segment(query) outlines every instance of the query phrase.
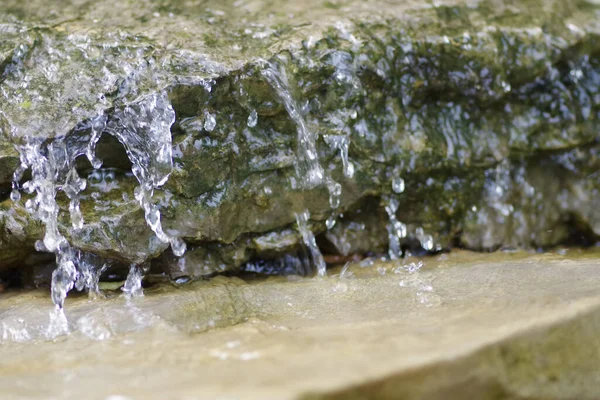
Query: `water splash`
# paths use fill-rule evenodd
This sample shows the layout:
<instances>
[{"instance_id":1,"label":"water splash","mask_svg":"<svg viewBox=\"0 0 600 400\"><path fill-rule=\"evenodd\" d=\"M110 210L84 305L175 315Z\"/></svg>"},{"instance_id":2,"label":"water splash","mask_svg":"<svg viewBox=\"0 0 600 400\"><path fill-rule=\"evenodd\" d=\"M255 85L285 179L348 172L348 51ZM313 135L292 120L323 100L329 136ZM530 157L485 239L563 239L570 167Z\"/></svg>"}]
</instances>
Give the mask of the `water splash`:
<instances>
[{"instance_id":1,"label":"water splash","mask_svg":"<svg viewBox=\"0 0 600 400\"><path fill-rule=\"evenodd\" d=\"M426 307L433 307L441 304L442 301L440 296L436 294L433 285L433 280L430 274L422 271L421 270L425 264L421 261L404 264L400 264L392 269L393 273L399 275L405 275L399 282L400 287L414 290L415 302Z\"/></svg>"},{"instance_id":2,"label":"water splash","mask_svg":"<svg viewBox=\"0 0 600 400\"><path fill-rule=\"evenodd\" d=\"M49 314L49 322L47 326L46 332L42 335L48 339L54 339L60 336L67 335L70 333L69 324L65 312L63 308L56 305Z\"/></svg>"},{"instance_id":3,"label":"water splash","mask_svg":"<svg viewBox=\"0 0 600 400\"><path fill-rule=\"evenodd\" d=\"M313 263L316 267L319 276L326 276L326 264L322 255L316 243L315 237L308 225L308 222L310 218L310 214L308 210L296 214L296 218L298 229L302 237L303 242L309 251Z\"/></svg>"}]
</instances>

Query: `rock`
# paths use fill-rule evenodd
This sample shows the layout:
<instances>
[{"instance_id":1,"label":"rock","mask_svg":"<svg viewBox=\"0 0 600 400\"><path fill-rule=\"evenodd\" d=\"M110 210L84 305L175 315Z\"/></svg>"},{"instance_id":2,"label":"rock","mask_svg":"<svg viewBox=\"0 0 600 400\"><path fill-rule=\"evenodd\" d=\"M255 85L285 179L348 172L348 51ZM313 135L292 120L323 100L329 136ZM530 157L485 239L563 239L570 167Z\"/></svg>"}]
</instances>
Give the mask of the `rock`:
<instances>
[{"instance_id":1,"label":"rock","mask_svg":"<svg viewBox=\"0 0 600 400\"><path fill-rule=\"evenodd\" d=\"M308 210L321 246L339 254L385 250L387 241L385 203L398 200L397 218L408 227L404 248L416 239L428 251L456 246L488 251L502 247L548 247L582 236L593 242L600 234L598 212L599 166L597 162L600 70L598 58L598 7L595 2L525 1L442 2L434 7L411 1L391 3L352 1L341 3L304 2L300 5L249 2L242 4L161 2L81 4L56 0L23 7L13 0L0 5L3 38L0 42L0 170L0 222L0 268L17 265L43 235L38 223L8 197L8 184L19 163L14 148L37 156L30 166L46 159L56 171L35 175L32 181L50 179L57 193L57 232L77 249L124 263L141 263L161 257L155 264L173 270L167 242L183 239L192 250L194 270L185 273L196 276L234 268L255 260L274 259L301 247L299 234L277 235L294 229L297 213ZM93 183L98 175L114 174L111 190L90 184L80 191L77 175ZM330 197L336 182L341 185L340 206L332 208ZM95 153L105 164L97 171L92 167L94 142L98 140ZM83 227L71 209L80 195ZM260 243L271 234L282 240L263 250ZM339 217L338 226L326 232L325 220L332 215ZM391 183L402 177L406 190L396 194ZM142 191L137 200L133 191L138 184Z\"/></svg>"},{"instance_id":2,"label":"rock","mask_svg":"<svg viewBox=\"0 0 600 400\"><path fill-rule=\"evenodd\" d=\"M175 288L167 284L147 288L145 296L127 300L115 297L93 301L81 296L67 299L66 313L72 334L49 341L53 334L47 315L53 309L45 292L0 293L3 356L0 360L0 382L4 393L12 399L79 398L103 399L118 395L129 398L362 399L429 399L452 398L503 399L595 399L600 381L600 342L596 336L600 325L600 271L596 252L588 255L569 250L566 256L548 254L531 256L520 252L481 255L463 254L459 250L437 260L429 257L422 268L410 268L414 259L396 263L353 264L342 273L338 268L332 277L290 280L282 277L257 280L220 277Z\"/></svg>"}]
</instances>

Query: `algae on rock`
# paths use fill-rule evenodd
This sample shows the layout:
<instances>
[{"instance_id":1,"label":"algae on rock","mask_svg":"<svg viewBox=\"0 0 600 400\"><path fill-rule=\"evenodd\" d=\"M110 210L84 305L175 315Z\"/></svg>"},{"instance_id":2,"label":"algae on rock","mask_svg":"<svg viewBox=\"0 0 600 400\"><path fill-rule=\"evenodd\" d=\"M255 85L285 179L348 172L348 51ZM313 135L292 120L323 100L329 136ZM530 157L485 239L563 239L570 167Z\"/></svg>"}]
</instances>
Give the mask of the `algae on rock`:
<instances>
[{"instance_id":1,"label":"algae on rock","mask_svg":"<svg viewBox=\"0 0 600 400\"><path fill-rule=\"evenodd\" d=\"M598 141L600 108L599 9L593 2L543 0L456 2L448 0L434 6L406 0L393 3L354 0L328 6L320 2L192 2L84 3L55 0L25 7L11 0L0 5L0 252L0 268L20 265L45 231L24 209L28 194L18 203L8 198L12 176L21 163L15 150L33 144L48 158L50 148L65 146L71 172L88 181L84 190L63 196L67 181L55 179L58 230L74 248L123 263L143 263L151 259L170 270L186 264L185 275L200 276L294 253L302 243L294 228L295 214L308 209L321 246L339 254L385 250L387 219L381 199L391 195L398 203L397 218L408 227L403 246L432 235L427 251L459 245L478 250L512 247L548 247L583 233L591 239L600 235ZM315 138L315 156L326 177L311 189L298 184L298 117ZM159 147L151 147L150 135L160 122L144 110L164 100L163 111L172 108L175 122ZM266 63L285 75L290 97L298 106L291 111L264 72ZM166 242L184 240L192 250L180 260L173 260ZM168 155L162 164L140 163L135 154L151 149L150 158ZM84 223L74 227L69 205L79 200ZM331 207L331 181L341 185L340 206ZM401 176L406 190L396 194L392 183ZM338 221L329 231L324 222L333 215ZM118 134L125 126L133 136Z\"/></svg>"}]
</instances>

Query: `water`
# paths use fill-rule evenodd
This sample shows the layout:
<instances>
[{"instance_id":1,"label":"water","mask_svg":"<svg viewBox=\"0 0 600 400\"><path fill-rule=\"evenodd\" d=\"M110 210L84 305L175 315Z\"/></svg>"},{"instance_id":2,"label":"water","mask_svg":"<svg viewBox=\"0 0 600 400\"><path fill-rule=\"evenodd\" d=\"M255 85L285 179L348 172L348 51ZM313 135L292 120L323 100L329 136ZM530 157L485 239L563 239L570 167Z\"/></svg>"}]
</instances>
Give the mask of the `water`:
<instances>
[{"instance_id":1,"label":"water","mask_svg":"<svg viewBox=\"0 0 600 400\"><path fill-rule=\"evenodd\" d=\"M350 140L347 136L333 135L327 135L324 139L330 146L335 148L339 150L342 163L344 176L350 179L354 178L354 171L355 173L354 165L349 159L348 152Z\"/></svg>"},{"instance_id":2,"label":"water","mask_svg":"<svg viewBox=\"0 0 600 400\"><path fill-rule=\"evenodd\" d=\"M398 200L392 196L388 196L384 197L385 205L385 209L388 215L389 221L387 225L388 237L389 243L388 252L390 259L395 260L401 258L402 254L401 244L401 240L407 236L407 226L399 221L396 215L399 204Z\"/></svg>"},{"instance_id":3,"label":"water","mask_svg":"<svg viewBox=\"0 0 600 400\"><path fill-rule=\"evenodd\" d=\"M312 259L313 265L316 266L318 276L326 276L326 264L322 255L316 243L315 237L308 225L308 222L310 218L310 214L308 210L303 211L305 212L297 213L296 217L297 226L302 238L304 244L308 250Z\"/></svg>"},{"instance_id":4,"label":"water","mask_svg":"<svg viewBox=\"0 0 600 400\"><path fill-rule=\"evenodd\" d=\"M248 117L247 122L247 126L250 128L255 128L258 122L258 116L257 111L253 109Z\"/></svg>"},{"instance_id":5,"label":"water","mask_svg":"<svg viewBox=\"0 0 600 400\"><path fill-rule=\"evenodd\" d=\"M90 268L70 242L86 240L82 229L87 227L79 197L90 187L75 167L75 158L85 156L97 171L104 171L95 149L102 135L113 134L124 146L139 186L134 192L147 224L158 240L150 240L157 254L169 245L177 256L185 253L184 235L216 244L224 238L211 230L216 223L231 225L225 204L240 208L238 190L247 176L243 159L262 160L283 141L265 134L264 125L279 135L279 103L294 125L295 147L282 149L268 172L294 167L294 209L273 218L253 215L228 237L281 227L293 221L292 214L305 215L307 208L331 230L340 228L342 211L348 215L363 198L391 192L382 202L388 216L387 232L390 258L402 257L401 241L409 234L397 202L406 191L412 197L417 189L432 190L424 196L423 218L428 218L435 208L460 215L461 205L448 198L438 202L448 192L464 193L468 203L469 173L478 168L497 170L480 179L485 204L467 204L479 229L468 242L471 247L487 249L502 244L508 234L516 233L522 241L531 240L527 210L517 204L515 193L523 189L523 202L534 210L544 193L529 180L525 166L508 160L510 148L528 150L527 142L541 151L574 148L595 138L570 140L571 127L595 133L594 125L579 126L593 120L597 98L597 67L588 55L572 61L562 55L573 43L569 33L564 42L543 31L538 39L514 46L498 42L497 35L505 33L517 41L531 34L526 30L491 30L457 36L450 70L438 67L439 54L452 40L444 36L422 36L392 28L375 41L351 24L339 23L333 41L308 39L305 46L269 62L258 62L262 76L273 88L258 103L244 85L257 77L230 71L187 47L173 51L134 35L109 34L99 37L57 29L29 34L26 30L3 68L1 121L19 149L22 166L16 171L11 196L44 224L46 233L36 249L56 253L56 269L53 279L53 298L59 306L72 288L97 293L97 273L104 264ZM260 152L239 148L230 153L235 177L228 184L218 172L194 182L192 191L205 192L219 182L219 201L206 213L193 209L195 193L168 193L162 190L173 171L171 128L176 116L167 92L177 99L183 87L201 100L198 109L177 109L196 123L203 140L194 139L193 148L214 152L241 144L240 131L252 133ZM509 82L531 53L550 61L566 59L564 65L534 66L532 82ZM559 220L580 207L566 197L572 192L589 193L590 188L570 181L561 190ZM409 230L425 250L435 250L438 241L416 222ZM328 189L328 205L303 204L300 191ZM262 23L247 27L249 39L269 40L271 29ZM178 160L175 185L184 186L190 159L182 155ZM473 62L489 45L498 55L489 69ZM427 171L439 171L442 165L457 170L447 182L434 181ZM170 204L189 203L190 222L183 207L175 211L175 223L168 225L161 210L173 211ZM313 235L301 234L310 253L318 252ZM259 201L262 207L279 196L266 189ZM224 113L219 107L223 99L241 99ZM263 169L243 184L262 185ZM233 11L211 10L213 22ZM470 223L457 216L451 228L461 228ZM309 217L297 221L300 232L309 228ZM241 97L230 96L222 82L227 81ZM187 70L176 63L183 58L194 61ZM432 100L426 93L453 94ZM556 231L551 220L540 232ZM65 198L64 211L56 204L56 197ZM415 187L407 188L403 177L415 181ZM514 49L514 63L503 65ZM19 186L29 170L32 180ZM479 107L491 100L499 107ZM433 223L424 225L428 230L440 226ZM148 14L160 19L163 12ZM572 163L565 157L559 165ZM227 266L237 267L237 258Z\"/></svg>"},{"instance_id":6,"label":"water","mask_svg":"<svg viewBox=\"0 0 600 400\"><path fill-rule=\"evenodd\" d=\"M394 193L399 194L403 193L405 189L405 183L403 178L399 177L394 177L392 181L392 189Z\"/></svg>"},{"instance_id":7,"label":"water","mask_svg":"<svg viewBox=\"0 0 600 400\"><path fill-rule=\"evenodd\" d=\"M122 289L127 297L138 297L143 296L142 282L143 276L143 268L137 265L131 264L129 272L127 278L124 285Z\"/></svg>"},{"instance_id":8,"label":"water","mask_svg":"<svg viewBox=\"0 0 600 400\"><path fill-rule=\"evenodd\" d=\"M214 115L207 111L205 111L204 116L205 116L204 129L209 132L211 132L215 129L217 124L216 119Z\"/></svg>"},{"instance_id":9,"label":"water","mask_svg":"<svg viewBox=\"0 0 600 400\"><path fill-rule=\"evenodd\" d=\"M296 176L300 183L300 187L307 190L326 183L330 196L330 206L334 210L339 207L342 186L329 177L325 177L325 173L319 162L316 144L317 135L309 130L306 122L300 111L299 107L291 92L285 69L272 62L266 62L262 71L263 75L274 89L296 127L297 131L295 168ZM326 264L316 242L314 235L308 226L310 215L309 210L304 210L296 214L296 222L303 241L310 254L319 276L326 276ZM330 217L326 223L328 227L333 227L335 220Z\"/></svg>"},{"instance_id":10,"label":"water","mask_svg":"<svg viewBox=\"0 0 600 400\"><path fill-rule=\"evenodd\" d=\"M22 198L20 191L30 194L24 205L27 211L43 223L45 230L44 238L36 244L36 250L56 253L56 269L52 275L52 301L61 309L67 294L73 288L97 293L98 276L83 259L85 255L72 248L65 235L60 231L58 218L61 211L56 199L60 191L69 199L68 209L71 225L70 235L77 235L85 223L80 207L80 193L85 190L87 182L78 175L75 163L77 156L85 155L96 170L102 166L102 161L95 156L95 147L103 133L114 135L123 145L132 164L132 171L140 185L135 191L135 197L144 211L145 220L160 241L170 244L176 256L185 253L186 243L180 238L166 234L162 228L160 212L152 200L154 191L165 183L172 171L171 136L170 128L176 118L165 91L156 91L140 96L138 92L138 80L144 80L148 74L153 83L160 81L149 71L153 68L148 62L140 62L137 70L128 63L130 74L121 87L124 101L135 92L134 102L125 101L123 107L117 107L109 118L101 110L107 104L105 98L99 98L97 106L89 112L89 118L78 125L74 133L55 131L53 140L45 141L34 134L28 134L35 126L36 120L13 127L12 134L22 163L14 175L11 197L17 208ZM16 68L17 73L12 79L31 79ZM24 174L29 170L32 178L20 186ZM112 80L111 75L103 71L103 79ZM215 129L209 117L207 129ZM48 100L40 97L40 107ZM48 44L47 50L51 53L55 51ZM126 60L115 61L127 65ZM38 73L34 68L29 74ZM45 76L52 81L56 77ZM53 126L49 120L47 127ZM7 81L10 87L10 77Z\"/></svg>"},{"instance_id":11,"label":"water","mask_svg":"<svg viewBox=\"0 0 600 400\"><path fill-rule=\"evenodd\" d=\"M297 133L295 171L300 183L300 187L306 189L311 189L322 184L325 177L325 173L318 160L318 154L316 146L316 134L310 131L297 103L292 94L285 69L273 62L265 62L262 71L263 75L274 89L296 127Z\"/></svg>"},{"instance_id":12,"label":"water","mask_svg":"<svg viewBox=\"0 0 600 400\"><path fill-rule=\"evenodd\" d=\"M132 172L140 184L135 191L135 196L144 211L146 222L160 241L170 244L174 254L181 257L185 252L187 246L182 239L165 233L162 227L160 211L152 199L155 190L166 183L173 169L171 134L170 128L175 120L175 114L165 91L148 95L140 101L116 112L114 116L107 126L106 131L116 137L124 145L129 159L132 163ZM214 129L214 116L207 113L207 121L209 128Z\"/></svg>"},{"instance_id":13,"label":"water","mask_svg":"<svg viewBox=\"0 0 600 400\"><path fill-rule=\"evenodd\" d=\"M37 242L35 246L38 251L55 252L57 268L52 275L52 300L58 307L62 307L66 295L73 287L78 274L76 267L76 252L58 228L58 221L59 207L56 201L56 197L59 190L63 191L70 200L69 205L72 227L76 231L84 224L79 207L79 193L86 187L86 182L78 176L74 166L75 158L82 150L76 147L70 147L63 141L56 141L44 146L40 140L26 138L26 143L18 147L21 164L13 179L13 193L19 190L18 183L27 169L31 171L31 180L23 184L23 189L29 194L36 194L25 202L25 209L45 225L45 233L43 239ZM20 195L15 193L11 197L16 200L22 199Z\"/></svg>"}]
</instances>

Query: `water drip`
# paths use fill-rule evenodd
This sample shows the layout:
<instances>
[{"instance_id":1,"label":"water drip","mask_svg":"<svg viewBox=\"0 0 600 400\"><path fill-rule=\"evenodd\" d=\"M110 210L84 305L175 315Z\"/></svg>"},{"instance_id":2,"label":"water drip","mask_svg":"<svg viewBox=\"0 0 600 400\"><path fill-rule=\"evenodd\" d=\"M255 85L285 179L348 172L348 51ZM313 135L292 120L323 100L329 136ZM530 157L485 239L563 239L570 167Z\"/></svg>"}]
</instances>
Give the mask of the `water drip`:
<instances>
[{"instance_id":1,"label":"water drip","mask_svg":"<svg viewBox=\"0 0 600 400\"><path fill-rule=\"evenodd\" d=\"M424 250L430 251L434 249L434 241L432 236L424 232L423 228L419 227L420 228L417 228L415 233L417 238L421 244Z\"/></svg>"},{"instance_id":2,"label":"water drip","mask_svg":"<svg viewBox=\"0 0 600 400\"><path fill-rule=\"evenodd\" d=\"M328 189L329 193L329 201L332 212L332 215L327 219L326 224L327 228L330 229L334 227L336 220L335 220L337 212L336 212L340 205L341 201L342 188L340 184L336 182L329 178L327 182Z\"/></svg>"},{"instance_id":3,"label":"water drip","mask_svg":"<svg viewBox=\"0 0 600 400\"><path fill-rule=\"evenodd\" d=\"M204 116L205 116L204 129L208 132L212 132L216 127L216 119L214 115L207 111L205 111Z\"/></svg>"},{"instance_id":4,"label":"water drip","mask_svg":"<svg viewBox=\"0 0 600 400\"><path fill-rule=\"evenodd\" d=\"M306 122L301 113L300 108L292 95L284 68L278 68L273 62L264 62L263 75L274 89L297 128L297 144L295 166L296 176L300 183L300 187L304 189L311 189L326 182L330 197L330 205L333 210L339 208L342 186L329 177L325 178L325 173L319 162L316 144L317 136L309 130ZM302 236L303 242L308 249L319 276L324 276L326 272L326 264L316 242L314 235L307 225L311 214L306 210L295 215L299 231ZM326 223L328 227L333 227L335 219L330 217Z\"/></svg>"},{"instance_id":5,"label":"water drip","mask_svg":"<svg viewBox=\"0 0 600 400\"><path fill-rule=\"evenodd\" d=\"M126 297L138 297L143 296L142 282L143 276L143 268L136 265L132 264L129 271L126 281L122 289Z\"/></svg>"},{"instance_id":6,"label":"water drip","mask_svg":"<svg viewBox=\"0 0 600 400\"><path fill-rule=\"evenodd\" d=\"M343 169L344 176L352 180L355 171L354 166L349 160L348 154L349 144L349 139L347 136L333 135L327 135L325 138L326 143L333 148L338 149L340 153L340 157L342 161Z\"/></svg>"},{"instance_id":7,"label":"water drip","mask_svg":"<svg viewBox=\"0 0 600 400\"><path fill-rule=\"evenodd\" d=\"M404 192L405 188L405 182L403 178L399 177L395 177L392 181L392 189L394 193L400 194Z\"/></svg>"},{"instance_id":8,"label":"water drip","mask_svg":"<svg viewBox=\"0 0 600 400\"><path fill-rule=\"evenodd\" d=\"M316 147L316 135L309 130L306 122L300 112L300 109L296 101L293 97L289 86L285 70L270 62L266 62L262 71L263 75L274 89L284 106L290 117L296 126L297 132L297 143L295 169L302 188L311 189L323 183L324 177L324 172L318 160L318 155Z\"/></svg>"},{"instance_id":9,"label":"water drip","mask_svg":"<svg viewBox=\"0 0 600 400\"><path fill-rule=\"evenodd\" d=\"M389 247L388 252L390 259L394 260L398 259L402 256L401 243L401 239L405 238L407 234L407 227L397 219L396 213L398 209L399 203L395 197L391 196L385 196L384 199L385 205L385 209L388 215L389 221L387 226L389 243Z\"/></svg>"},{"instance_id":10,"label":"water drip","mask_svg":"<svg viewBox=\"0 0 600 400\"><path fill-rule=\"evenodd\" d=\"M297 225L304 244L308 249L314 265L317 267L318 276L326 276L326 264L322 255L316 243L315 237L308 225L308 222L310 218L310 214L308 210L303 211L305 212L297 213L296 216Z\"/></svg>"},{"instance_id":11,"label":"water drip","mask_svg":"<svg viewBox=\"0 0 600 400\"><path fill-rule=\"evenodd\" d=\"M258 115L256 110L252 110L247 120L247 125L249 128L253 128L257 125L258 121Z\"/></svg>"}]
</instances>

